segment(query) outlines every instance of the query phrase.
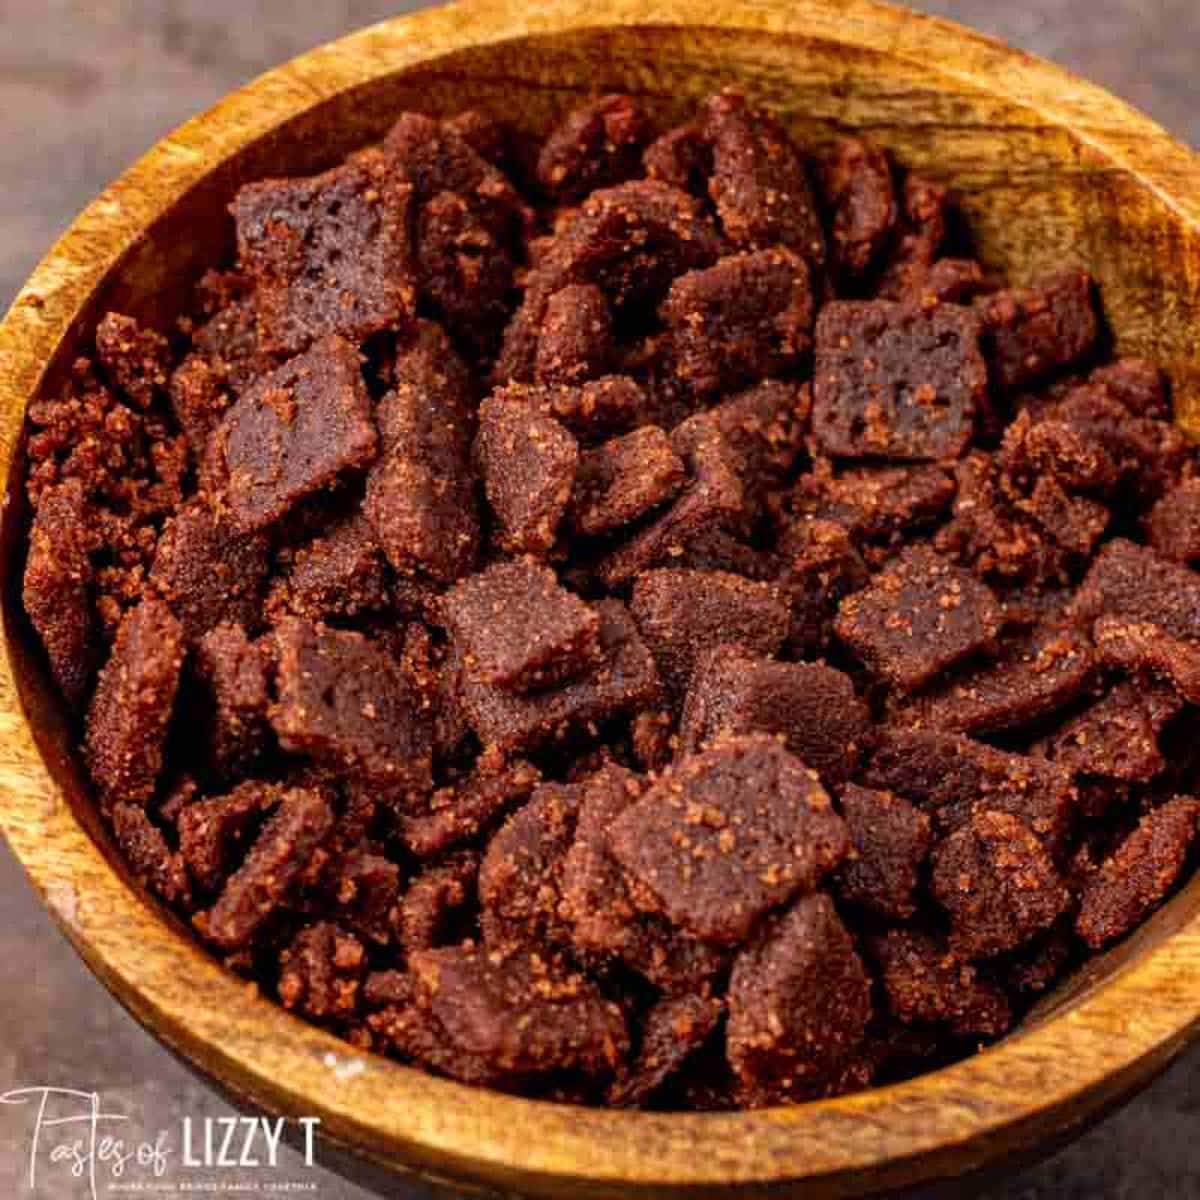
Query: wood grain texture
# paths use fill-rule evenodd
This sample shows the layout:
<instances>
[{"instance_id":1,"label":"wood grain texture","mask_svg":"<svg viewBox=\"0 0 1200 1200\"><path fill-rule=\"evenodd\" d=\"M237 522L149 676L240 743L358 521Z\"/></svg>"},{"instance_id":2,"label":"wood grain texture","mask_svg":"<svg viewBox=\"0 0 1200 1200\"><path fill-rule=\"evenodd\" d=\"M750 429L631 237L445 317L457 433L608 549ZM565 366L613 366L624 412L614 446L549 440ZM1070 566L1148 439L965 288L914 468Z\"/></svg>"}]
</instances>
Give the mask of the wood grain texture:
<instances>
[{"instance_id":1,"label":"wood grain texture","mask_svg":"<svg viewBox=\"0 0 1200 1200\"><path fill-rule=\"evenodd\" d=\"M72 753L73 735L61 717L17 605L22 513L18 440L26 398L56 385L104 309L117 306L164 325L181 309L192 278L228 247L224 206L240 182L269 173L314 171L381 132L403 106L444 113L475 103L540 131L569 100L607 87L637 91L666 120L718 85L734 81L776 105L801 142L818 144L846 127L880 138L907 164L954 182L985 261L1021 278L1074 257L1098 273L1117 350L1163 360L1172 373L1182 423L1200 433L1200 181L1198 159L1124 104L1059 70L944 23L859 0L749 0L700 4L692 0L547 0L537 5L485 0L386 23L311 53L265 76L168 137L92 204L42 262L0 328L0 461L8 503L0 529L7 651L0 664L0 824L66 933L107 986L159 1037L237 1094L276 1112L319 1115L334 1138L396 1168L541 1195L796 1194L847 1197L945 1179L1053 1145L1146 1082L1173 1058L1200 1025L1200 879L1131 939L1046 1000L1019 1031L985 1054L915 1081L802 1108L736 1115L662 1115L586 1111L473 1091L367 1055L288 1015L212 962L182 927L129 881L99 826ZM360 1072L337 1069L360 1056Z\"/></svg>"}]
</instances>

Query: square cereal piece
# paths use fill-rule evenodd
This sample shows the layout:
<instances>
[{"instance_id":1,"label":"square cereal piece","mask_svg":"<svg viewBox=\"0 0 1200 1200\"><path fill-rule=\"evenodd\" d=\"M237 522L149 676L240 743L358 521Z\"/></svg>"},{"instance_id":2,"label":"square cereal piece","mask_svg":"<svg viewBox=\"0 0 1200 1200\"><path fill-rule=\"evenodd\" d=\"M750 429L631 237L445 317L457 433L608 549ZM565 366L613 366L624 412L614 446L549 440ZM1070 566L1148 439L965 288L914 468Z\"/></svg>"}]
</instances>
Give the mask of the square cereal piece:
<instances>
[{"instance_id":1,"label":"square cereal piece","mask_svg":"<svg viewBox=\"0 0 1200 1200\"><path fill-rule=\"evenodd\" d=\"M416 950L430 948L451 940L459 919L474 903L479 867L479 855L473 850L463 850L449 855L434 864L424 867L409 885L400 901L397 918L400 944L406 955Z\"/></svg>"},{"instance_id":2,"label":"square cereal piece","mask_svg":"<svg viewBox=\"0 0 1200 1200\"><path fill-rule=\"evenodd\" d=\"M731 944L744 940L759 917L799 893L810 891L842 860L848 848L847 829L815 775L773 738L759 735L727 739L707 750L686 757L662 775L640 799L617 818L608 830L608 848L624 869L640 908L663 913L672 923L706 941Z\"/></svg>"},{"instance_id":3,"label":"square cereal piece","mask_svg":"<svg viewBox=\"0 0 1200 1200\"><path fill-rule=\"evenodd\" d=\"M162 831L152 822L145 809L135 804L118 803L114 807L111 816L113 832L119 847L134 875L168 903L189 910L192 905L192 889L184 860L178 852L171 850Z\"/></svg>"},{"instance_id":4,"label":"square cereal piece","mask_svg":"<svg viewBox=\"0 0 1200 1200\"><path fill-rule=\"evenodd\" d=\"M562 863L559 882L560 912L570 924L570 949L582 962L602 965L617 959L668 994L698 988L728 965L728 952L686 935L657 914L640 912L633 902L620 867L607 849L607 834L612 822L645 792L646 781L618 766L608 765L581 782L581 802L573 841Z\"/></svg>"},{"instance_id":5,"label":"square cereal piece","mask_svg":"<svg viewBox=\"0 0 1200 1200\"><path fill-rule=\"evenodd\" d=\"M376 412L383 454L369 474L363 510L393 569L402 577L448 584L472 569L480 543L479 516L470 460L470 442L474 425L472 377L440 326L423 320L400 348L394 368L395 387L380 402Z\"/></svg>"},{"instance_id":6,"label":"square cereal piece","mask_svg":"<svg viewBox=\"0 0 1200 1200\"><path fill-rule=\"evenodd\" d=\"M737 461L729 444L719 433L707 428L694 427L686 430L684 436L672 435L672 445L688 470L688 481L671 506L606 555L598 565L598 576L609 589L618 587L643 571L664 561L681 557L691 542L743 514L745 493L737 471Z\"/></svg>"},{"instance_id":7,"label":"square cereal piece","mask_svg":"<svg viewBox=\"0 0 1200 1200\"><path fill-rule=\"evenodd\" d=\"M1126 681L1117 684L1109 693L1073 716L1036 746L1036 750L1058 764L1078 774L1135 783L1149 782L1166 768L1167 763L1160 746L1160 736L1167 725L1184 707L1170 686L1152 681L1133 683Z\"/></svg>"},{"instance_id":8,"label":"square cereal piece","mask_svg":"<svg viewBox=\"0 0 1200 1200\"><path fill-rule=\"evenodd\" d=\"M835 623L836 636L877 674L902 691L916 690L961 660L992 645L1002 626L1003 612L991 590L971 574L921 545L906 550L873 578L867 588L842 600Z\"/></svg>"},{"instance_id":9,"label":"square cereal piece","mask_svg":"<svg viewBox=\"0 0 1200 1200\"><path fill-rule=\"evenodd\" d=\"M824 306L817 321L813 427L820 448L832 457L931 460L955 458L965 450L974 433L976 417L986 404L987 368L980 350L980 321L971 311L952 305L939 305L927 310L888 302L837 301Z\"/></svg>"},{"instance_id":10,"label":"square cereal piece","mask_svg":"<svg viewBox=\"0 0 1200 1200\"><path fill-rule=\"evenodd\" d=\"M842 672L823 664L777 662L748 653L741 645L721 645L703 655L697 662L683 707L679 732L680 751L687 754L725 734L762 733L782 735L789 750L818 774L825 786L837 785L853 775L868 744L871 725L870 708L856 695L852 681Z\"/></svg>"},{"instance_id":11,"label":"square cereal piece","mask_svg":"<svg viewBox=\"0 0 1200 1200\"><path fill-rule=\"evenodd\" d=\"M700 196L707 195L707 183L712 171L712 155L711 148L698 122L692 121L671 128L648 145L643 154L643 167L648 178L662 181L685 192Z\"/></svg>"},{"instance_id":12,"label":"square cereal piece","mask_svg":"<svg viewBox=\"0 0 1200 1200\"><path fill-rule=\"evenodd\" d=\"M898 218L898 205L890 160L886 151L863 138L840 138L818 163L817 178L822 201L830 220L830 256L835 274L841 282L851 284L865 275L886 248Z\"/></svg>"},{"instance_id":13,"label":"square cereal piece","mask_svg":"<svg viewBox=\"0 0 1200 1200\"><path fill-rule=\"evenodd\" d=\"M726 237L740 248L759 249L782 243L817 267L825 261L825 239L804 163L778 120L768 110L751 106L741 94L729 88L710 97L703 106L701 116L704 137L712 148L713 170L707 186Z\"/></svg>"},{"instance_id":14,"label":"square cereal piece","mask_svg":"<svg viewBox=\"0 0 1200 1200\"><path fill-rule=\"evenodd\" d=\"M727 1055L745 1100L757 1106L835 1095L867 1085L871 1073L864 1043L872 1014L871 979L828 895L804 896L778 920L769 924L737 957L730 980L726 1040Z\"/></svg>"},{"instance_id":15,"label":"square cereal piece","mask_svg":"<svg viewBox=\"0 0 1200 1200\"><path fill-rule=\"evenodd\" d=\"M1200 831L1200 800L1180 795L1143 816L1136 829L1123 840L1084 886L1075 927L1077 933L1091 949L1098 949L1128 933L1162 902L1177 880Z\"/></svg>"},{"instance_id":16,"label":"square cereal piece","mask_svg":"<svg viewBox=\"0 0 1200 1200\"><path fill-rule=\"evenodd\" d=\"M284 793L276 811L263 828L243 863L229 879L202 924L201 933L222 950L235 951L247 948L275 914L290 904L296 887L334 823L334 814L326 798L317 792L298 788Z\"/></svg>"},{"instance_id":17,"label":"square cereal piece","mask_svg":"<svg viewBox=\"0 0 1200 1200\"><path fill-rule=\"evenodd\" d=\"M574 839L584 790L580 784L544 783L533 792L532 798L506 820L488 843L480 869L478 887L482 910L481 926L487 945L497 947L514 945L536 949L570 944L570 929L561 911L561 888L565 859Z\"/></svg>"},{"instance_id":18,"label":"square cereal piece","mask_svg":"<svg viewBox=\"0 0 1200 1200\"><path fill-rule=\"evenodd\" d=\"M711 264L719 255L721 240L697 199L657 180L638 180L594 191L579 208L569 212L541 254L535 254L522 303L507 326L494 377L500 382L529 382L533 377L546 309L550 297L571 283L592 283L601 289L616 315L628 309L654 308L675 278L688 270Z\"/></svg>"},{"instance_id":19,"label":"square cereal piece","mask_svg":"<svg viewBox=\"0 0 1200 1200\"><path fill-rule=\"evenodd\" d=\"M218 773L228 778L244 776L251 768L267 745L268 671L267 651L261 643L251 641L243 626L223 622L202 637L195 651L195 666L207 692L203 721L203 739L209 763Z\"/></svg>"},{"instance_id":20,"label":"square cereal piece","mask_svg":"<svg viewBox=\"0 0 1200 1200\"><path fill-rule=\"evenodd\" d=\"M1099 320L1094 301L1092 279L1085 270L1074 268L1049 276L1030 288L1005 290L987 297L978 306L984 322L985 352L994 384L1004 392L1028 386L1048 374L1075 364L1090 352L1099 338Z\"/></svg>"},{"instance_id":21,"label":"square cereal piece","mask_svg":"<svg viewBox=\"0 0 1200 1200\"><path fill-rule=\"evenodd\" d=\"M228 502L235 526L247 533L263 529L280 519L296 502L333 484L345 472L366 467L377 454L378 439L355 348L340 337L328 337L249 387L227 412L217 433L228 472Z\"/></svg>"},{"instance_id":22,"label":"square cereal piece","mask_svg":"<svg viewBox=\"0 0 1200 1200\"><path fill-rule=\"evenodd\" d=\"M275 620L289 614L322 621L332 617L349 617L386 610L392 604L382 550L370 524L359 512L340 521L292 552L284 570L274 577L267 602L267 615Z\"/></svg>"},{"instance_id":23,"label":"square cereal piece","mask_svg":"<svg viewBox=\"0 0 1200 1200\"><path fill-rule=\"evenodd\" d=\"M152 329L142 327L136 319L110 311L98 323L95 336L97 356L108 377L110 383L132 402L135 408L144 411L150 408L156 398L165 393L168 384L171 355L169 342L163 335Z\"/></svg>"},{"instance_id":24,"label":"square cereal piece","mask_svg":"<svg viewBox=\"0 0 1200 1200\"><path fill-rule=\"evenodd\" d=\"M684 993L677 995L666 994L646 1012L636 1058L608 1092L606 1102L611 1108L643 1108L687 1062L704 1047L715 1031L724 1012L724 1003L721 997Z\"/></svg>"},{"instance_id":25,"label":"square cereal piece","mask_svg":"<svg viewBox=\"0 0 1200 1200\"><path fill-rule=\"evenodd\" d=\"M684 484L686 472L683 462L673 450L670 438L660 427L648 425L582 453L579 461L569 515L572 528L584 536L596 536L618 530L674 497Z\"/></svg>"},{"instance_id":26,"label":"square cereal piece","mask_svg":"<svg viewBox=\"0 0 1200 1200\"><path fill-rule=\"evenodd\" d=\"M614 357L614 346L611 316L604 293L593 284L570 284L549 296L536 353L534 377L538 385L578 385L605 375Z\"/></svg>"},{"instance_id":27,"label":"square cereal piece","mask_svg":"<svg viewBox=\"0 0 1200 1200\"><path fill-rule=\"evenodd\" d=\"M89 521L83 486L79 480L71 477L42 494L30 530L22 593L23 605L47 653L52 676L69 703L78 708L84 700L96 661L95 622L90 595L93 572L89 552Z\"/></svg>"},{"instance_id":28,"label":"square cereal piece","mask_svg":"<svg viewBox=\"0 0 1200 1200\"><path fill-rule=\"evenodd\" d=\"M1150 544L1164 557L1195 566L1200 564L1200 479L1193 478L1180 483L1164 495L1154 506L1146 520Z\"/></svg>"},{"instance_id":29,"label":"square cereal piece","mask_svg":"<svg viewBox=\"0 0 1200 1200\"><path fill-rule=\"evenodd\" d=\"M857 541L891 540L910 531L935 524L950 509L957 488L953 474L933 464L848 470L835 475L827 460L819 460L814 468L799 478L792 497L792 511L797 517L838 522Z\"/></svg>"},{"instance_id":30,"label":"square cereal piece","mask_svg":"<svg viewBox=\"0 0 1200 1200\"><path fill-rule=\"evenodd\" d=\"M593 444L644 422L650 402L643 388L632 378L626 375L611 374L574 384L508 383L494 390L490 399L522 405L560 423L582 443Z\"/></svg>"},{"instance_id":31,"label":"square cereal piece","mask_svg":"<svg viewBox=\"0 0 1200 1200\"><path fill-rule=\"evenodd\" d=\"M975 734L996 734L1026 727L1063 709L1081 697L1093 681L1097 668L1096 656L1088 640L1076 631L1049 626L1008 641L998 658L962 672L930 691L899 706L890 718L897 723L937 730Z\"/></svg>"},{"instance_id":32,"label":"square cereal piece","mask_svg":"<svg viewBox=\"0 0 1200 1200\"><path fill-rule=\"evenodd\" d=\"M881 969L883 987L889 1012L898 1020L907 1024L946 1025L956 1036L1000 1036L1012 1025L1012 1013L1003 989L993 982L980 976L978 970L952 953L946 945L934 937L909 929L893 929L871 943L871 950Z\"/></svg>"},{"instance_id":33,"label":"square cereal piece","mask_svg":"<svg viewBox=\"0 0 1200 1200\"><path fill-rule=\"evenodd\" d=\"M922 881L921 873L933 841L932 827L929 817L904 798L891 793L848 784L840 794L840 809L849 831L852 847L835 877L839 898L861 906L887 919L901 921L910 920L917 912L916 892Z\"/></svg>"},{"instance_id":34,"label":"square cereal piece","mask_svg":"<svg viewBox=\"0 0 1200 1200\"><path fill-rule=\"evenodd\" d=\"M1102 387L1133 415L1169 420L1172 416L1167 379L1161 367L1154 363L1139 359L1123 358L1092 371L1088 377L1088 383Z\"/></svg>"},{"instance_id":35,"label":"square cereal piece","mask_svg":"<svg viewBox=\"0 0 1200 1200\"><path fill-rule=\"evenodd\" d=\"M526 749L561 737L573 729L593 730L597 725L619 714L639 710L659 698L661 685L654 659L642 640L631 617L620 601L603 600L594 607L600 618L598 664L581 677L553 689L529 695L519 695L463 678L462 700L467 717L482 743L505 752Z\"/></svg>"},{"instance_id":36,"label":"square cereal piece","mask_svg":"<svg viewBox=\"0 0 1200 1200\"><path fill-rule=\"evenodd\" d=\"M520 693L539 691L575 678L597 665L599 658L599 618L595 610L559 584L554 572L527 559L498 563L459 582L441 601L441 611L467 677L483 685Z\"/></svg>"},{"instance_id":37,"label":"square cereal piece","mask_svg":"<svg viewBox=\"0 0 1200 1200\"><path fill-rule=\"evenodd\" d=\"M1045 847L1024 822L1010 813L988 810L979 812L935 847L931 859L930 889L934 898L950 915L952 949L966 959L986 958L1018 948L1052 926L1070 903L1070 895Z\"/></svg>"},{"instance_id":38,"label":"square cereal piece","mask_svg":"<svg viewBox=\"0 0 1200 1200\"><path fill-rule=\"evenodd\" d=\"M402 819L401 836L412 853L423 859L433 858L463 842L476 838L482 831L497 823L502 814L527 800L541 779L540 772L530 764L520 760L497 771L477 770L465 780L435 792L430 800L428 810Z\"/></svg>"},{"instance_id":39,"label":"square cereal piece","mask_svg":"<svg viewBox=\"0 0 1200 1200\"><path fill-rule=\"evenodd\" d=\"M643 147L649 139L650 126L648 117L640 101L628 94L608 94L573 108L548 134L538 156L536 172L538 182L546 193L560 202L581 199L598 187L614 184L638 175Z\"/></svg>"},{"instance_id":40,"label":"square cereal piece","mask_svg":"<svg viewBox=\"0 0 1200 1200\"><path fill-rule=\"evenodd\" d=\"M431 717L417 689L390 653L358 632L333 629L288 616L276 627L278 697L269 717L283 749L338 766L355 778L385 788L426 794L431 786Z\"/></svg>"},{"instance_id":41,"label":"square cereal piece","mask_svg":"<svg viewBox=\"0 0 1200 1200\"><path fill-rule=\"evenodd\" d=\"M1145 671L1168 680L1185 700L1200 704L1200 576L1188 567L1163 558L1152 549L1118 538L1106 544L1095 559L1071 606L1072 616L1085 626L1090 624L1103 661L1124 670Z\"/></svg>"},{"instance_id":42,"label":"square cereal piece","mask_svg":"<svg viewBox=\"0 0 1200 1200\"><path fill-rule=\"evenodd\" d=\"M922 303L928 290L927 283L946 239L950 206L946 187L909 172L904 181L897 229L891 252L884 266L877 290L879 299Z\"/></svg>"},{"instance_id":43,"label":"square cereal piece","mask_svg":"<svg viewBox=\"0 0 1200 1200\"><path fill-rule=\"evenodd\" d=\"M494 1081L521 1079L567 1074L580 1078L611 1078L629 1051L629 1038L621 1008L583 976L538 955L500 952L468 945L415 952L410 961L410 972L416 985L416 1004L427 1011L450 1044L468 1059L487 1063Z\"/></svg>"},{"instance_id":44,"label":"square cereal piece","mask_svg":"<svg viewBox=\"0 0 1200 1200\"><path fill-rule=\"evenodd\" d=\"M412 186L395 178L379 152L369 152L341 166L311 178L268 180L243 186L233 204L241 266L255 278L258 333L263 351L293 355L315 340L336 333L356 343L381 330L399 327L413 316L416 294L410 228L413 193Z\"/></svg>"},{"instance_id":45,"label":"square cereal piece","mask_svg":"<svg viewBox=\"0 0 1200 1200\"><path fill-rule=\"evenodd\" d=\"M1070 831L1079 797L1071 770L1042 758L1006 752L959 735L927 730L908 730L885 726L877 730L871 757L859 780L865 786L898 793L914 801L931 814L938 834L950 833L964 825L974 813L986 810L1006 811L1018 817L1056 853Z\"/></svg>"},{"instance_id":46,"label":"square cereal piece","mask_svg":"<svg viewBox=\"0 0 1200 1200\"><path fill-rule=\"evenodd\" d=\"M121 802L145 806L153 797L163 765L167 734L185 658L185 640L182 626L162 600L149 595L122 618L109 659L101 671L87 711L85 749L90 773L105 806Z\"/></svg>"},{"instance_id":47,"label":"square cereal piece","mask_svg":"<svg viewBox=\"0 0 1200 1200\"><path fill-rule=\"evenodd\" d=\"M710 438L720 439L728 449L731 464L741 484L745 511L739 524L750 525L760 513L768 493L788 482L802 455L811 405L809 386L774 380L764 380L685 420L672 432L672 439L678 452L685 456Z\"/></svg>"},{"instance_id":48,"label":"square cereal piece","mask_svg":"<svg viewBox=\"0 0 1200 1200\"><path fill-rule=\"evenodd\" d=\"M695 666L705 651L723 643L737 643L753 654L772 656L782 645L788 633L790 618L787 608L771 585L724 572L666 568L647 571L637 577L629 607L643 638L653 654L666 687L673 696L683 697Z\"/></svg>"},{"instance_id":49,"label":"square cereal piece","mask_svg":"<svg viewBox=\"0 0 1200 1200\"><path fill-rule=\"evenodd\" d=\"M330 921L319 921L301 929L279 955L280 972L278 986L279 999L284 1008L301 1013L308 1019L319 1022L338 1022L356 1017L361 984L368 968L367 951L357 937Z\"/></svg>"},{"instance_id":50,"label":"square cereal piece","mask_svg":"<svg viewBox=\"0 0 1200 1200\"><path fill-rule=\"evenodd\" d=\"M559 525L569 504L576 477L579 454L577 440L562 424L533 405L501 395L485 400L480 409L479 428L474 447L474 458L481 475L484 492L498 524L497 542L509 554L545 554L555 543Z\"/></svg>"},{"instance_id":51,"label":"square cereal piece","mask_svg":"<svg viewBox=\"0 0 1200 1200\"><path fill-rule=\"evenodd\" d=\"M871 576L866 564L844 526L837 522L813 518L804 518L786 527L780 539L780 557L783 567L775 583L791 610L788 646L791 652L800 658L812 658L824 653L833 642L833 627L839 604L843 599L866 586Z\"/></svg>"},{"instance_id":52,"label":"square cereal piece","mask_svg":"<svg viewBox=\"0 0 1200 1200\"><path fill-rule=\"evenodd\" d=\"M176 511L167 521L160 535L150 575L151 583L181 621L189 641L194 642L222 622L251 626L261 618L264 588L270 564L268 539L259 534L239 534L222 508L196 500Z\"/></svg>"},{"instance_id":53,"label":"square cereal piece","mask_svg":"<svg viewBox=\"0 0 1200 1200\"><path fill-rule=\"evenodd\" d=\"M181 809L176 819L180 851L191 877L198 887L209 893L218 893L243 856L246 842L256 830L262 818L278 806L285 792L280 786L252 778L240 784L228 793L191 802Z\"/></svg>"},{"instance_id":54,"label":"square cereal piece","mask_svg":"<svg viewBox=\"0 0 1200 1200\"><path fill-rule=\"evenodd\" d=\"M688 273L675 280L661 308L661 316L669 332L675 375L694 395L708 397L769 376L778 376L792 371L811 350L816 304L807 266L801 258L785 248L775 248L725 257L710 267Z\"/></svg>"}]
</instances>

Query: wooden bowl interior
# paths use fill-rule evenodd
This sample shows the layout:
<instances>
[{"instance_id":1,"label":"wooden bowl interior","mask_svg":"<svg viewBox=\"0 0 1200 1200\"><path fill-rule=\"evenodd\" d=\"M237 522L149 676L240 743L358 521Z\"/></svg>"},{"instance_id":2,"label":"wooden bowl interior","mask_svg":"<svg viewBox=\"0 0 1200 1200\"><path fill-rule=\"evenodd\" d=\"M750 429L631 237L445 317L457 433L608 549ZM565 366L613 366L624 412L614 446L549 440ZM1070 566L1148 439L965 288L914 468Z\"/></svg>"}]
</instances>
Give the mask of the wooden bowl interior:
<instances>
[{"instance_id":1,"label":"wooden bowl interior","mask_svg":"<svg viewBox=\"0 0 1200 1200\"><path fill-rule=\"evenodd\" d=\"M972 85L928 62L830 38L767 30L633 25L528 36L448 53L413 68L381 73L294 116L224 160L158 214L96 288L46 366L40 390L54 393L76 355L86 350L98 316L110 309L124 310L165 330L184 309L194 280L232 252L232 228L225 209L239 184L266 175L313 173L382 134L398 112L408 107L437 115L475 106L540 133L573 101L604 90L629 90L644 99L665 125L687 113L701 96L732 82L776 107L802 146L817 147L842 131L860 131L889 147L900 163L953 184L980 258L1019 281L1068 261L1082 261L1097 275L1116 351L1161 361L1172 375L1181 422L1199 432L1200 366L1193 344L1200 321L1200 251L1194 227L1182 220L1168 199L1117 163L1090 138L991 91L985 78ZM19 607L24 512L19 446L0 533L9 656L18 691L51 775L80 823L100 842L116 870L128 877L101 828L72 747L77 735L63 716ZM1028 1025L1065 1012L1200 913L1200 880L1195 880L1132 939L1067 982L1037 1008Z\"/></svg>"}]
</instances>

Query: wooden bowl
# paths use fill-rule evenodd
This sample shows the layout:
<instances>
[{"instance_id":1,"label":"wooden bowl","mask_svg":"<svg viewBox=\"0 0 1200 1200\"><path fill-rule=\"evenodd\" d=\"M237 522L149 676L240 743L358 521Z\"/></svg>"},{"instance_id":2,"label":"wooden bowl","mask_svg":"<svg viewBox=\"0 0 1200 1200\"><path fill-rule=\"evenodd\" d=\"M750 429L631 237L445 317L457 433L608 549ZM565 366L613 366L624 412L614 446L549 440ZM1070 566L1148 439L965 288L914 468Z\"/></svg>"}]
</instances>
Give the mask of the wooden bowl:
<instances>
[{"instance_id":1,"label":"wooden bowl","mask_svg":"<svg viewBox=\"0 0 1200 1200\"><path fill-rule=\"evenodd\" d=\"M212 960L177 922L130 880L97 820L65 725L17 601L23 531L21 424L27 398L57 385L104 310L115 307L165 326L180 310L195 274L230 248L225 206L239 183L265 174L316 171L381 133L403 107L446 114L472 104L540 130L569 102L604 88L635 91L669 120L719 85L735 81L778 108L801 142L812 146L841 129L861 130L890 146L902 162L955 183L984 260L1019 279L1073 258L1096 271L1118 352L1160 360L1172 371L1181 421L1200 431L1200 166L1196 157L1123 103L1060 70L952 25L861 0L483 0L388 22L302 56L251 84L161 142L81 215L33 274L0 329L0 443L8 502L0 532L7 637L0 669L0 819L13 847L72 943L112 992L161 1040L243 1099L272 1112L320 1116L326 1135L389 1168L538 1195L800 1194L813 1197L859 1195L946 1179L1051 1149L1154 1077L1190 1040L1200 1020L1200 877L1125 943L1056 990L1013 1035L983 1054L910 1082L798 1108L726 1115L667 1115L582 1110L473 1090L354 1050L263 999Z\"/></svg>"}]
</instances>

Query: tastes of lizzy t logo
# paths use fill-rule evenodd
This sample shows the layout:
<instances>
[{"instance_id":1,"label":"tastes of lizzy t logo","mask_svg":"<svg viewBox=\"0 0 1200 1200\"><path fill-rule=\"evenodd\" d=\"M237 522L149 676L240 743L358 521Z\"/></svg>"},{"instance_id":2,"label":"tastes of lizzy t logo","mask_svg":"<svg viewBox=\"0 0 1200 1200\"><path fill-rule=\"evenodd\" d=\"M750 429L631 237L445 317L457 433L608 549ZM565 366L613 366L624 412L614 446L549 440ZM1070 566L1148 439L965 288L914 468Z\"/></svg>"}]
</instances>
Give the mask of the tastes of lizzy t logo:
<instances>
[{"instance_id":1,"label":"tastes of lizzy t logo","mask_svg":"<svg viewBox=\"0 0 1200 1200\"><path fill-rule=\"evenodd\" d=\"M183 1118L176 1133L163 1128L148 1138L132 1131L127 1115L106 1111L99 1093L45 1086L14 1089L0 1095L0 1105L22 1106L27 1112L27 1182L31 1193L38 1188L40 1178L51 1185L55 1196L81 1195L96 1200L103 1194L152 1192L157 1195L220 1190L218 1172L241 1171L237 1191L261 1190L243 1182L247 1174L278 1169L287 1119L258 1117ZM296 1121L300 1134L297 1144L305 1167L314 1166L314 1137L320 1118L303 1116ZM264 1192L314 1193L315 1185L275 1178L260 1188ZM67 1179L81 1190L77 1193L67 1191ZM202 1172L209 1172L203 1185L198 1186Z\"/></svg>"}]
</instances>

